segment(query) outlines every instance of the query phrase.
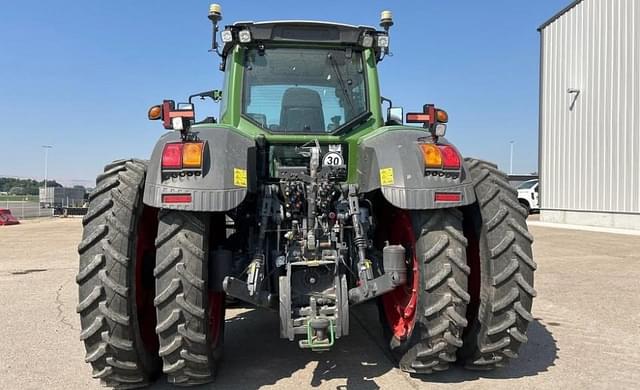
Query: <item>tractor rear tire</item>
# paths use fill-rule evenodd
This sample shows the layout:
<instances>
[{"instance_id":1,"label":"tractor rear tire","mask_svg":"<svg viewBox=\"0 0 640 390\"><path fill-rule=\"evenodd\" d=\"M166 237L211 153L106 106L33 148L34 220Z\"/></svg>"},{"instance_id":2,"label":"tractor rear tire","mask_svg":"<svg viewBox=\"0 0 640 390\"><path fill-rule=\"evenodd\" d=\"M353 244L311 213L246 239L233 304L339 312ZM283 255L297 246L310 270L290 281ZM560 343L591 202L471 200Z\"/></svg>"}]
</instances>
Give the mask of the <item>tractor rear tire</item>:
<instances>
[{"instance_id":1,"label":"tractor rear tire","mask_svg":"<svg viewBox=\"0 0 640 390\"><path fill-rule=\"evenodd\" d=\"M467 315L469 326L464 336L464 345L458 352L461 361L468 369L487 370L505 366L509 359L516 358L519 347L527 341L526 333L529 322L533 320L531 313L532 301L536 294L533 285L534 273L536 265L532 257L532 236L528 231L526 223L528 212L518 202L516 190L508 183L506 175L498 170L494 164L474 159L466 159L474 184L477 202L465 209L465 233L469 241L467 259L471 269L470 288L472 299Z\"/></svg>"},{"instance_id":2,"label":"tractor rear tire","mask_svg":"<svg viewBox=\"0 0 640 390\"><path fill-rule=\"evenodd\" d=\"M209 291L208 259L209 255L210 221L208 214L203 213L160 210L159 227L156 241L157 255L154 273L156 280L156 297L154 302L157 312L158 324L156 329L160 343L159 354L163 360L163 370L167 375L169 383L185 386L204 384L212 381L222 354L224 323L224 293Z\"/></svg>"},{"instance_id":3,"label":"tractor rear tire","mask_svg":"<svg viewBox=\"0 0 640 390\"><path fill-rule=\"evenodd\" d=\"M456 349L462 345L462 335L467 322L465 314L470 295L466 292L469 269L466 263L465 247L467 243L462 230L462 215L458 210L450 209L423 211L409 211L396 209L389 220L380 221L379 230L386 226L389 231L378 237L393 244L401 244L407 249L409 274L406 286L401 286L379 298L379 312L385 335L392 353L402 370L410 373L427 374L448 369L450 363L456 361Z\"/></svg>"},{"instance_id":4,"label":"tractor rear tire","mask_svg":"<svg viewBox=\"0 0 640 390\"><path fill-rule=\"evenodd\" d=\"M155 314L153 310L153 275L155 230L157 226L156 210L142 205L142 193L146 172L146 162L137 160L120 160L106 166L104 172L97 177L95 190L90 193L88 211L83 220L83 236L78 248L80 265L76 280L79 286L79 304L77 308L81 322L81 339L85 343L86 353L85 361L92 365L94 378L99 378L104 385L121 389L147 386L160 372L160 361L157 356L158 345L155 333Z\"/></svg>"}]
</instances>

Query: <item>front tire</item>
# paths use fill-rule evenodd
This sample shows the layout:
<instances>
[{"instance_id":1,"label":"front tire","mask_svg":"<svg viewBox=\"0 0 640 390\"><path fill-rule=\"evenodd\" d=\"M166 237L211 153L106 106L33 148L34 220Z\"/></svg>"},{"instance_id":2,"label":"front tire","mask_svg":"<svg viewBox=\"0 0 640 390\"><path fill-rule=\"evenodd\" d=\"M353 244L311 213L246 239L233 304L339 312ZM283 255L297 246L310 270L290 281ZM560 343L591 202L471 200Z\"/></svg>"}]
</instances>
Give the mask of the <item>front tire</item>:
<instances>
[{"instance_id":1,"label":"front tire","mask_svg":"<svg viewBox=\"0 0 640 390\"><path fill-rule=\"evenodd\" d=\"M384 331L392 353L403 371L424 374L446 370L456 359L456 349L462 345L462 334L467 322L465 314L469 296L466 291L469 269L465 260L466 239L463 234L461 213L456 210L409 211L396 209L379 222L378 243L387 241L391 244L401 244L406 248L408 256L408 278L406 286L401 286L381 297L379 301L379 309Z\"/></svg>"},{"instance_id":2,"label":"front tire","mask_svg":"<svg viewBox=\"0 0 640 390\"><path fill-rule=\"evenodd\" d=\"M208 214L202 213L161 210L159 218L158 235L156 241L157 253L155 273L156 281L156 297L154 302L157 312L158 324L156 329L160 342L159 354L164 362L163 369L167 375L169 382L178 385L196 385L211 382L214 377L216 366L221 357L224 325L224 294L209 291L209 276L208 269L210 222Z\"/></svg>"},{"instance_id":3,"label":"front tire","mask_svg":"<svg viewBox=\"0 0 640 390\"><path fill-rule=\"evenodd\" d=\"M155 333L155 314L153 310L153 283L154 239L157 226L156 210L142 205L142 192L146 171L146 162L137 160L120 160L106 166L103 174L98 176L95 189L90 193L88 211L83 220L83 236L78 248L80 264L76 280L79 286L79 304L77 308L81 322L81 339L85 343L86 353L85 361L93 366L93 378L99 378L104 385L122 389L143 387L150 383L160 372L160 362L157 356L158 345Z\"/></svg>"}]
</instances>

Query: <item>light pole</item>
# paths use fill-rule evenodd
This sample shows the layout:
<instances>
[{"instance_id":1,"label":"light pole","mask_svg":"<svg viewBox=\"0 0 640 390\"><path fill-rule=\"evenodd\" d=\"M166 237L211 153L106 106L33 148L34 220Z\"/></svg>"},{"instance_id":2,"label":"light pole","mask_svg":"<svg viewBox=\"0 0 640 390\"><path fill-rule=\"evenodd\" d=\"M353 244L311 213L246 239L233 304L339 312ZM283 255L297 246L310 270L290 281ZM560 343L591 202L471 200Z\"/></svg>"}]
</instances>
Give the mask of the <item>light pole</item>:
<instances>
[{"instance_id":1,"label":"light pole","mask_svg":"<svg viewBox=\"0 0 640 390\"><path fill-rule=\"evenodd\" d=\"M44 177L44 197L45 197L44 201L45 203L48 199L47 181L48 171L48 151L54 146L48 145L42 145L42 147L45 151L45 156Z\"/></svg>"},{"instance_id":2,"label":"light pole","mask_svg":"<svg viewBox=\"0 0 640 390\"><path fill-rule=\"evenodd\" d=\"M516 141L510 141L510 167L509 172L511 176L513 173L513 160L514 146L514 142Z\"/></svg>"}]
</instances>

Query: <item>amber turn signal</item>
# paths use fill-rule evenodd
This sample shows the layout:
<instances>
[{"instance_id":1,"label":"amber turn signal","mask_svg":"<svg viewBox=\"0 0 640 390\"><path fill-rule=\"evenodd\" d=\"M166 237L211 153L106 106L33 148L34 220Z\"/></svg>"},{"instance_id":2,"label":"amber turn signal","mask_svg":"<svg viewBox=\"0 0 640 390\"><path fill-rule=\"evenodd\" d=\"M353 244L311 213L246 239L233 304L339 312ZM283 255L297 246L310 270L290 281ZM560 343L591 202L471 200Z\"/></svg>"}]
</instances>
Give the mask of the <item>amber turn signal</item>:
<instances>
[{"instance_id":1,"label":"amber turn signal","mask_svg":"<svg viewBox=\"0 0 640 390\"><path fill-rule=\"evenodd\" d=\"M424 161L426 168L442 168L442 157L441 153L439 149L436 145L432 144L422 144L420 145Z\"/></svg>"},{"instance_id":2,"label":"amber turn signal","mask_svg":"<svg viewBox=\"0 0 640 390\"><path fill-rule=\"evenodd\" d=\"M151 107L150 107L148 111L148 119L151 120L158 120L162 118L162 106L160 105L155 105Z\"/></svg>"},{"instance_id":3,"label":"amber turn signal","mask_svg":"<svg viewBox=\"0 0 640 390\"><path fill-rule=\"evenodd\" d=\"M446 111L439 109L437 109L436 112L436 118L437 122L443 123L447 123L448 121L448 115Z\"/></svg>"},{"instance_id":4,"label":"amber turn signal","mask_svg":"<svg viewBox=\"0 0 640 390\"><path fill-rule=\"evenodd\" d=\"M203 150L203 143L199 142L194 142L190 143L184 143L183 146L182 164L183 168L201 168L202 164Z\"/></svg>"}]
</instances>

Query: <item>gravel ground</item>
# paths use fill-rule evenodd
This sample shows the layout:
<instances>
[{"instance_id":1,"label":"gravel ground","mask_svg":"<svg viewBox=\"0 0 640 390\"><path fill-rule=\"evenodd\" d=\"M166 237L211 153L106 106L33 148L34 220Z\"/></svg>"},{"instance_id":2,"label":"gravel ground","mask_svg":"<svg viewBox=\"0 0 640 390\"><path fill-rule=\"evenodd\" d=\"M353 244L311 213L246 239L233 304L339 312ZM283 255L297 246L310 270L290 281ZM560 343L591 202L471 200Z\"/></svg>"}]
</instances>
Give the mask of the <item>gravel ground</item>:
<instances>
[{"instance_id":1,"label":"gravel ground","mask_svg":"<svg viewBox=\"0 0 640 390\"><path fill-rule=\"evenodd\" d=\"M534 251L539 267L536 277L537 298L532 309L536 319L529 327L529 342L520 352L520 358L507 368L492 372L470 372L456 367L446 372L424 377L411 377L395 368L384 351L374 304L360 307L352 313L351 336L338 341L332 352L320 354L299 350L295 344L278 338L277 315L261 311L234 309L227 312L225 359L215 385L201 388L232 389L278 388L283 389L408 389L412 388L503 389L535 389L638 388L640 379L640 239L628 236L537 227L531 227L535 238ZM81 232L81 220L69 218L32 220L16 226L0 227L0 380L4 389L102 389L97 380L92 380L89 366L83 362L84 350L79 340L79 318L75 312L77 290L74 278L78 268L76 248ZM161 379L152 389L172 389Z\"/></svg>"}]
</instances>

